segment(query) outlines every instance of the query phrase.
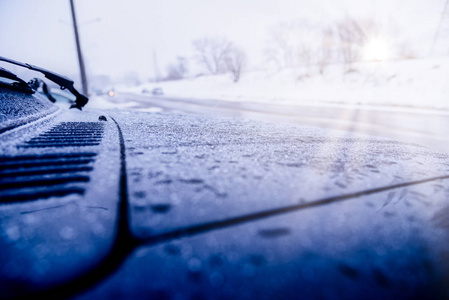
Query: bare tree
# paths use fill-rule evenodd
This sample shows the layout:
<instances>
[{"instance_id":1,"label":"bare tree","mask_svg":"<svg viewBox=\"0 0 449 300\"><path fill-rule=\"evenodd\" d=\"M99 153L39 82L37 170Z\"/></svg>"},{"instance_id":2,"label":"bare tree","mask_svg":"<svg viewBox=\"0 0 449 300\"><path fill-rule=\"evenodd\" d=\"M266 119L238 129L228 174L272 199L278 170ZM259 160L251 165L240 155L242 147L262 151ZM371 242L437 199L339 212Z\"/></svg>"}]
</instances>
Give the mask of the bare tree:
<instances>
[{"instance_id":1,"label":"bare tree","mask_svg":"<svg viewBox=\"0 0 449 300\"><path fill-rule=\"evenodd\" d=\"M187 65L188 61L185 57L178 56L176 62L168 65L167 68L167 73L166 80L178 80L184 78L188 71Z\"/></svg>"},{"instance_id":2,"label":"bare tree","mask_svg":"<svg viewBox=\"0 0 449 300\"><path fill-rule=\"evenodd\" d=\"M215 74L222 73L226 71L226 59L233 44L227 40L223 38L204 38L193 41L193 45L196 51L195 58L198 63L202 66L206 68L207 72L211 74Z\"/></svg>"},{"instance_id":3,"label":"bare tree","mask_svg":"<svg viewBox=\"0 0 449 300\"><path fill-rule=\"evenodd\" d=\"M364 38L364 33L359 23L355 20L350 18L346 18L336 24L337 33L340 40L340 53L347 72L352 70L352 64L360 58L360 48L363 42Z\"/></svg>"},{"instance_id":4,"label":"bare tree","mask_svg":"<svg viewBox=\"0 0 449 300\"><path fill-rule=\"evenodd\" d=\"M296 54L298 61L297 65L295 63L296 70L300 72L297 74L298 78L299 80L300 78L309 76L311 72L312 61L313 57L312 53L313 51L310 45L309 46L306 42L302 42L298 47L296 50Z\"/></svg>"},{"instance_id":5,"label":"bare tree","mask_svg":"<svg viewBox=\"0 0 449 300\"><path fill-rule=\"evenodd\" d=\"M297 78L301 78L307 76L311 73L312 67L316 62L317 51L316 47L317 33L315 24L310 23L302 20L297 21L299 22L282 23L275 27L270 33L269 43L265 51L266 58L269 63L273 63L280 69L286 68L291 70Z\"/></svg>"},{"instance_id":6,"label":"bare tree","mask_svg":"<svg viewBox=\"0 0 449 300\"><path fill-rule=\"evenodd\" d=\"M233 78L234 82L238 82L241 76L241 73L245 65L247 60L246 55L243 50L233 45L232 45L229 50L225 59L226 67L228 72L229 71L230 72Z\"/></svg>"},{"instance_id":7,"label":"bare tree","mask_svg":"<svg viewBox=\"0 0 449 300\"><path fill-rule=\"evenodd\" d=\"M294 25L290 23L281 23L271 30L269 37L268 45L265 50L265 54L267 61L275 64L279 69L291 67L294 65L295 57L294 37L292 35Z\"/></svg>"},{"instance_id":8,"label":"bare tree","mask_svg":"<svg viewBox=\"0 0 449 300\"><path fill-rule=\"evenodd\" d=\"M347 72L352 70L352 64L360 59L361 55L361 50L362 48L369 38L379 36L380 27L372 20L357 20L348 18L336 23L336 29L340 42L340 52Z\"/></svg>"},{"instance_id":9,"label":"bare tree","mask_svg":"<svg viewBox=\"0 0 449 300\"><path fill-rule=\"evenodd\" d=\"M333 28L329 27L324 29L323 28L321 35L321 45L319 45L319 49L316 53L317 57L317 63L320 75L324 74L325 70L329 64L332 60L335 41L334 40L334 33Z\"/></svg>"}]
</instances>

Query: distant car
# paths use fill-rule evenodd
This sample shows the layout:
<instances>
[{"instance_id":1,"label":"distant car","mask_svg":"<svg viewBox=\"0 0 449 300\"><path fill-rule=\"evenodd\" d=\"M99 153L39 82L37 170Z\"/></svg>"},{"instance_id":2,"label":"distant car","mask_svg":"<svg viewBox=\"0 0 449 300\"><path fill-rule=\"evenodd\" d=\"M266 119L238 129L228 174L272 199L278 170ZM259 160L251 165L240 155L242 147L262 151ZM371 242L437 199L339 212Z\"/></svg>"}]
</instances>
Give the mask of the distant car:
<instances>
[{"instance_id":1,"label":"distant car","mask_svg":"<svg viewBox=\"0 0 449 300\"><path fill-rule=\"evenodd\" d=\"M93 89L91 93L92 93L92 95L100 96L105 94L106 92L104 90L97 88L95 89Z\"/></svg>"},{"instance_id":2,"label":"distant car","mask_svg":"<svg viewBox=\"0 0 449 300\"><path fill-rule=\"evenodd\" d=\"M116 93L115 89L110 89L108 93L109 96L111 97L115 97L117 95L117 91Z\"/></svg>"},{"instance_id":3,"label":"distant car","mask_svg":"<svg viewBox=\"0 0 449 300\"><path fill-rule=\"evenodd\" d=\"M162 88L156 87L158 88L155 88L152 90L152 94L155 95L162 95L164 94Z\"/></svg>"}]
</instances>

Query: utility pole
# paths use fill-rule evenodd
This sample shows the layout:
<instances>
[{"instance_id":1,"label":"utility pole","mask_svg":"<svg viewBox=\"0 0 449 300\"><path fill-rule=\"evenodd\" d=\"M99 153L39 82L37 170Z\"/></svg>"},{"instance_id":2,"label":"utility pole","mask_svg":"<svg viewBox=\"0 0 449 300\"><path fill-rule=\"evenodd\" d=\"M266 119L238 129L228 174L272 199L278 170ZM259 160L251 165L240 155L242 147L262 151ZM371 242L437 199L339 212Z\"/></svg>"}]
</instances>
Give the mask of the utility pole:
<instances>
[{"instance_id":1,"label":"utility pole","mask_svg":"<svg viewBox=\"0 0 449 300\"><path fill-rule=\"evenodd\" d=\"M88 86L84 63L80 44L78 29L76 18L74 5L73 0L70 0L71 10L73 22L74 31L76 43L78 59L79 63L81 79L82 87L83 92L86 97L88 96Z\"/></svg>"},{"instance_id":2,"label":"utility pole","mask_svg":"<svg viewBox=\"0 0 449 300\"><path fill-rule=\"evenodd\" d=\"M157 57L156 50L153 49L153 66L154 70L155 82L159 82L160 78L160 74L157 62Z\"/></svg>"},{"instance_id":3,"label":"utility pole","mask_svg":"<svg viewBox=\"0 0 449 300\"><path fill-rule=\"evenodd\" d=\"M433 39L432 46L431 45L430 55L432 55L434 54L435 46L437 43L437 41L441 32L442 27L444 22L449 16L448 5L449 7L449 0L446 0L441 16L439 22L435 35Z\"/></svg>"}]
</instances>

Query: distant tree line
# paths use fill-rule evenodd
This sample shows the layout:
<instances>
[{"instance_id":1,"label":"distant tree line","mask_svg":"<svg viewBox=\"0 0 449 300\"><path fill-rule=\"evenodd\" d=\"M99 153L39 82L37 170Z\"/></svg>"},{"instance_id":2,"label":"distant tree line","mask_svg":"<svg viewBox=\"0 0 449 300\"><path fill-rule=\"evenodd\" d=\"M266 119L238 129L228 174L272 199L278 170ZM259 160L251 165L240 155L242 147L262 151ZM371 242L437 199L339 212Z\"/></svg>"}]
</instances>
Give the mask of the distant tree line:
<instances>
[{"instance_id":1,"label":"distant tree line","mask_svg":"<svg viewBox=\"0 0 449 300\"><path fill-rule=\"evenodd\" d=\"M354 63L362 59L363 48L369 39L381 35L381 27L372 20L363 20L347 17L339 21L323 26L300 20L295 22L280 23L269 31L267 45L264 51L266 64L274 66L278 69L291 69L299 79L309 76L313 70L317 70L319 74L324 74L329 65L335 63L343 64L345 73L354 71ZM189 63L195 63L197 69L202 70L202 74L229 74L234 82L238 82L241 78L243 72L247 66L247 57L244 51L234 43L224 37L203 37L192 42L194 53L193 57L178 56L173 63L167 65L164 80L178 80L189 76ZM397 42L396 47L398 55L404 58L413 58L413 52L406 42Z\"/></svg>"},{"instance_id":2,"label":"distant tree line","mask_svg":"<svg viewBox=\"0 0 449 300\"><path fill-rule=\"evenodd\" d=\"M247 59L245 52L232 42L224 38L216 37L206 37L192 41L195 53L192 59L203 72L205 74L212 74L212 75L229 73L231 76L234 82L238 82L241 76L243 70L246 65ZM166 69L166 75L165 80L176 80L184 78L188 75L188 58L179 56L176 61L168 65Z\"/></svg>"},{"instance_id":3,"label":"distant tree line","mask_svg":"<svg viewBox=\"0 0 449 300\"><path fill-rule=\"evenodd\" d=\"M341 20L325 26L319 26L302 21L286 23L282 23L273 28L269 34L269 42L265 50L265 56L268 62L280 69L288 68L294 70L299 78L310 74L311 66L317 66L320 74L323 74L327 68L332 63L342 63L344 67L345 72L352 72L354 63L362 60L362 52L368 41L373 38L387 35L380 25L372 20L363 20L347 17ZM394 44L397 57L406 59L414 57L413 51L405 41L397 40ZM387 28L392 32L393 28Z\"/></svg>"}]
</instances>

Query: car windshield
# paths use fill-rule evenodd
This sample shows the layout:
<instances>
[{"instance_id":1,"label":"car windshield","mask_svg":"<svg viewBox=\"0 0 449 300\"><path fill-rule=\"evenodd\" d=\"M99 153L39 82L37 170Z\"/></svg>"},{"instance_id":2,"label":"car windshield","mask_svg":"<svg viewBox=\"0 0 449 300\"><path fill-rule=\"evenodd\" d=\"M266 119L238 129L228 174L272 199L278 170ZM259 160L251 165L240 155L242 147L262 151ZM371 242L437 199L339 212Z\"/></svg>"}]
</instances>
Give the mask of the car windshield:
<instances>
[{"instance_id":1,"label":"car windshield","mask_svg":"<svg viewBox=\"0 0 449 300\"><path fill-rule=\"evenodd\" d=\"M449 290L449 89L449 0L174 0L154 1L66 0L0 1L0 200L0 298L92 299L449 299Z\"/></svg>"}]
</instances>

